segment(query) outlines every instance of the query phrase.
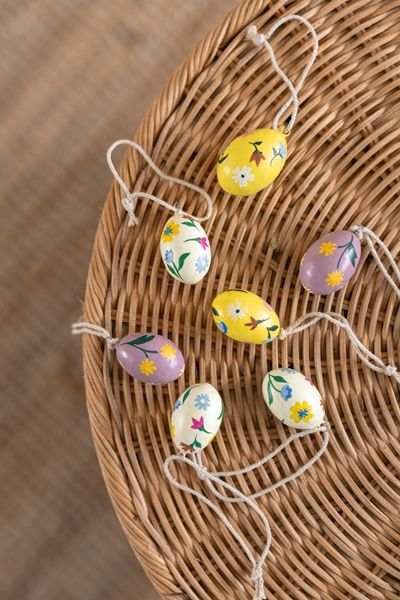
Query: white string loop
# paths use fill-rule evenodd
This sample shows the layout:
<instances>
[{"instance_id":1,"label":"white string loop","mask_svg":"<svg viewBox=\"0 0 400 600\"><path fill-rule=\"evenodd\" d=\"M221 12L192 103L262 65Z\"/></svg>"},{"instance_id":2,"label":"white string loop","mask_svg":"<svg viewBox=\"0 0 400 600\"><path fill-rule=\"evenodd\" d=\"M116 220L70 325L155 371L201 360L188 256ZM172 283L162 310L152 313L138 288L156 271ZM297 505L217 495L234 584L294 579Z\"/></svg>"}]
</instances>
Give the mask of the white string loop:
<instances>
[{"instance_id":1,"label":"white string loop","mask_svg":"<svg viewBox=\"0 0 400 600\"><path fill-rule=\"evenodd\" d=\"M247 31L246 37L258 47L263 46L267 49L273 67L287 87L291 96L282 106L275 115L272 126L275 130L279 130L279 120L293 102L293 107L289 122L285 128L284 133L288 135L291 131L295 123L297 117L299 105L298 98L298 94L315 61L319 49L318 38L315 29L308 20L299 15L294 14L283 17L276 22L265 35L259 34L255 25L251 25ZM312 35L313 43L313 48L312 53L308 61L295 85L280 67L276 59L274 51L269 41L275 32L284 24L291 21L297 21L304 25Z\"/></svg>"},{"instance_id":2,"label":"white string loop","mask_svg":"<svg viewBox=\"0 0 400 600\"><path fill-rule=\"evenodd\" d=\"M238 543L242 548L252 566L251 580L254 584L254 593L253 600L265 600L263 570L263 566L268 555L272 540L272 532L267 518L254 501L258 497L268 494L303 474L308 468L318 460L325 451L329 442L329 425L325 423L312 430L301 431L294 434L273 451L255 463L237 471L211 472L202 464L201 453L197 453L189 458L185 455L173 455L167 458L164 464L164 472L168 480L177 488L194 496L211 508L224 524ZM295 440L317 432L324 432L323 444L316 454L304 465L290 475L270 486L248 496L244 494L234 486L226 482L223 478L238 476L259 468L274 457ZM212 493L221 501L227 503L245 503L255 511L262 521L266 532L266 541L262 552L257 561L244 539L234 528L223 512L202 493L179 482L172 476L168 466L173 462L185 463L196 471L199 480L204 481ZM221 494L215 486L220 486L233 495L227 496Z\"/></svg>"},{"instance_id":3,"label":"white string loop","mask_svg":"<svg viewBox=\"0 0 400 600\"><path fill-rule=\"evenodd\" d=\"M80 321L79 322L73 323L71 327L71 331L72 335L76 335L89 334L105 339L107 346L109 350L114 350L120 339L112 337L110 333L103 327L93 323Z\"/></svg>"},{"instance_id":4,"label":"white string loop","mask_svg":"<svg viewBox=\"0 0 400 600\"><path fill-rule=\"evenodd\" d=\"M380 270L399 298L400 298L400 270L386 245L373 231L361 225L357 225L351 228L351 229L357 236L360 240L366 239L365 240ZM392 268L399 283L397 284L384 265L373 244L376 243L383 253Z\"/></svg>"},{"instance_id":5,"label":"white string loop","mask_svg":"<svg viewBox=\"0 0 400 600\"><path fill-rule=\"evenodd\" d=\"M272 532L268 521L263 513L254 502L246 498L244 494L234 487L215 476L204 468L199 466L194 460L183 455L172 455L165 460L163 467L164 473L166 477L174 487L197 498L200 501L207 505L218 517L228 530L244 552L252 567L252 573L251 578L255 586L253 600L265 600L264 589L264 583L262 567L269 550L272 540ZM170 471L170 463L177 462L186 464L202 474L205 478L208 484L214 481L240 498L240 501L245 503L255 510L263 523L266 533L266 542L262 553L258 561L255 558L252 551L244 539L236 530L222 511L208 498L200 492L181 483L173 477Z\"/></svg>"},{"instance_id":6,"label":"white string loop","mask_svg":"<svg viewBox=\"0 0 400 600\"><path fill-rule=\"evenodd\" d=\"M275 457L293 442L315 433L323 433L323 441L319 450L303 465L294 472L268 487L247 496L247 498L253 500L275 491L284 485L298 478L308 470L312 465L318 461L328 447L329 441L329 430L330 428L328 423L324 423L320 426L309 430L303 430L295 433L290 436L276 448L257 462L235 471L229 471L213 472L214 475L220 478L235 477L245 474L258 469ZM241 501L238 499L224 496L220 498L225 502L230 503L236 503ZM198 465L204 469L201 459L200 452L197 456ZM204 480L204 475L202 472L202 477ZM200 479L199 470L199 468L198 475Z\"/></svg>"},{"instance_id":7,"label":"white string loop","mask_svg":"<svg viewBox=\"0 0 400 600\"><path fill-rule=\"evenodd\" d=\"M122 139L114 142L107 150L107 163L111 172L125 194L121 201L129 216L128 226L138 225L138 221L135 212L138 198L144 198L155 202L173 212L181 212L180 208L161 199L154 195L143 192L131 192L128 187L119 174L112 160L112 153L118 146L127 145L138 151L148 164L160 178L170 182L179 184L198 193L203 196L206 201L207 207L207 213L202 217L195 216L189 213L185 213L190 217L200 222L208 220L212 213L212 200L208 193L202 188L196 185L178 178L167 175L158 167L142 147L135 142L127 139Z\"/></svg>"},{"instance_id":8,"label":"white string loop","mask_svg":"<svg viewBox=\"0 0 400 600\"><path fill-rule=\"evenodd\" d=\"M281 341L292 335L302 332L318 322L323 318L345 331L359 358L365 364L373 371L384 374L395 379L400 384L400 374L395 365L387 365L377 356L364 346L360 339L355 334L346 318L338 313L332 312L320 312L316 311L307 314L301 317L291 325L281 331L279 338Z\"/></svg>"}]
</instances>

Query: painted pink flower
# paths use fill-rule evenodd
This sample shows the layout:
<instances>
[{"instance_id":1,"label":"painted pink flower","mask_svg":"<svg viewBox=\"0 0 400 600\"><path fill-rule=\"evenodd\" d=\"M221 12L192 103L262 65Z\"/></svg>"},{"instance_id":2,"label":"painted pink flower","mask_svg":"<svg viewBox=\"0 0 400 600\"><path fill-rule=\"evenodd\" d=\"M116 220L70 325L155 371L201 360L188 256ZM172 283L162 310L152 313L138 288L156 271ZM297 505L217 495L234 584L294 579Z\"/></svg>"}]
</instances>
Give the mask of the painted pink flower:
<instances>
[{"instance_id":1,"label":"painted pink flower","mask_svg":"<svg viewBox=\"0 0 400 600\"><path fill-rule=\"evenodd\" d=\"M200 237L200 243L204 251L205 250L208 248L208 241L206 237L202 237L201 239Z\"/></svg>"},{"instance_id":2,"label":"painted pink flower","mask_svg":"<svg viewBox=\"0 0 400 600\"><path fill-rule=\"evenodd\" d=\"M192 418L192 424L191 428L197 430L201 430L204 426L204 418L202 415L199 420Z\"/></svg>"}]
</instances>

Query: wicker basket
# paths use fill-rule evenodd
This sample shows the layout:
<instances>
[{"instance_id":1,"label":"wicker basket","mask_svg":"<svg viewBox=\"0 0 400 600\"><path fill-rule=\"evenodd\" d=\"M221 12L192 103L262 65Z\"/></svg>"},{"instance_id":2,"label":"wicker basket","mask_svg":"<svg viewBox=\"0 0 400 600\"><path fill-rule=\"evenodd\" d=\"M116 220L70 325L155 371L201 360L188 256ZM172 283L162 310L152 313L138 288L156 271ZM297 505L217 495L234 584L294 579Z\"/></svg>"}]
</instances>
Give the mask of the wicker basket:
<instances>
[{"instance_id":1,"label":"wicker basket","mask_svg":"<svg viewBox=\"0 0 400 600\"><path fill-rule=\"evenodd\" d=\"M361 340L388 363L400 364L400 316L398 302L365 248L357 275L344 290L326 298L311 296L302 289L297 276L301 255L320 234L361 223L375 230L396 255L400 249L399 68L400 0L280 1L245 0L199 44L160 94L134 137L165 172L203 185L212 195L216 211L205 227L212 243L213 261L207 277L197 286L185 286L173 280L162 265L158 247L161 230L170 213L145 201L138 202L139 226L129 229L119 187L115 184L108 195L94 245L85 298L85 320L105 325L116 336L140 330L158 332L178 343L186 358L186 372L176 385L147 387L127 376L97 338L84 336L84 363L88 407L95 445L106 485L127 538L156 589L166 597L212 600L252 598L248 562L223 525L208 508L169 486L162 474L163 461L173 450L169 432L169 418L176 397L190 384L208 380L222 393L226 409L221 431L202 457L208 469L234 469L256 460L292 433L270 415L261 397L262 377L269 368L289 365L311 376L325 399L327 417L332 427L332 440L326 455L299 480L258 501L271 522L274 539L264 572L267 598L394 599L400 596L398 551L399 483L397 479L400 417L397 386L392 379L371 372L358 361L345 336L330 325L321 325L289 340L258 347L235 343L217 332L209 310L212 298L220 291L234 287L249 289L266 298L276 308L284 327L309 310L334 310L347 316ZM299 120L289 140L289 161L273 186L251 198L238 198L223 194L216 181L215 164L220 151L237 133L268 125L287 92L269 64L266 53L250 46L243 33L251 22L264 32L278 16L296 11L315 25L321 44L318 59L301 92ZM201 213L201 199L160 181L131 150L124 155L120 172L131 189L142 190L184 203L187 211ZM294 471L321 443L312 436L277 458L255 478L238 480L243 490L255 490ZM288 24L273 39L279 61L292 78L300 71L311 43L301 26ZM264 542L259 520L247 507L223 506L229 518L259 553ZM179 476L197 489L202 487L192 472L182 467Z\"/></svg>"}]
</instances>

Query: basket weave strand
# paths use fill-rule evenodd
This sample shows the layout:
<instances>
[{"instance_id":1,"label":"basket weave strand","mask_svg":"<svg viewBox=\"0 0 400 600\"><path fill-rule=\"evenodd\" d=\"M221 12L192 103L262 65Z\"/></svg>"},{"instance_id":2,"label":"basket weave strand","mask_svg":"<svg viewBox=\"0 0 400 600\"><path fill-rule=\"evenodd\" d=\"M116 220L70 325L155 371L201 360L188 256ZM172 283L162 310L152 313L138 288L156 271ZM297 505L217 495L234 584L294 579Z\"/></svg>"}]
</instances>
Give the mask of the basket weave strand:
<instances>
[{"instance_id":1,"label":"basket weave strand","mask_svg":"<svg viewBox=\"0 0 400 600\"><path fill-rule=\"evenodd\" d=\"M361 223L381 237L398 263L400 211L399 53L400 0L323 2L248 0L240 3L193 51L155 101L135 137L164 172L204 187L211 195L215 209L205 228L212 244L213 261L206 279L192 288L171 280L163 266L157 245L169 211L139 200L136 212L140 225L129 229L118 184L111 187L98 228L87 283L84 320L100 324L116 338L133 331L157 331L176 342L186 357L186 372L179 382L162 388L143 385L124 374L98 338L84 335L84 364L89 415L99 461L115 510L133 549L157 590L166 598L226 600L232 594L240 600L253 597L247 562L228 532L208 508L171 487L162 474L163 460L173 452L168 423L175 399L190 384L206 380L220 390L226 407L221 432L203 455L203 464L211 471L232 471L255 462L292 433L273 418L262 401L261 383L267 369L289 365L312 377L324 399L332 440L323 458L298 480L256 501L272 525L273 541L264 572L266 597L284 599L390 599L399 598L399 499L398 466L400 413L398 387L394 379L372 372L358 360L343 331L323 323L286 340L259 347L237 344L216 331L209 309L213 297L222 290L235 287L252 290L274 305L284 327L309 311L332 311L346 316L360 340L387 364L400 365L400 315L398 299L365 247L357 273L345 289L327 299L308 295L298 281L298 264L307 247L324 233ZM254 197L234 198L222 193L216 182L215 165L219 152L235 135L259 127L268 127L287 91L262 54L244 38L247 27L253 22L262 33L286 13L300 13L316 27L320 43L319 56L300 93L299 117L288 142L288 163L274 184ZM159 180L135 153L126 152L119 171L128 187L184 204L186 211L200 213L201 199ZM257 474L242 475L235 482L248 495L285 477L305 463L322 444L317 436L297 442ZM299 76L310 42L301 27L289 23L273 37L277 59L292 80ZM261 519L245 506L225 505L221 508L258 554L264 542ZM194 474L183 466L174 474L192 488L203 489Z\"/></svg>"}]
</instances>

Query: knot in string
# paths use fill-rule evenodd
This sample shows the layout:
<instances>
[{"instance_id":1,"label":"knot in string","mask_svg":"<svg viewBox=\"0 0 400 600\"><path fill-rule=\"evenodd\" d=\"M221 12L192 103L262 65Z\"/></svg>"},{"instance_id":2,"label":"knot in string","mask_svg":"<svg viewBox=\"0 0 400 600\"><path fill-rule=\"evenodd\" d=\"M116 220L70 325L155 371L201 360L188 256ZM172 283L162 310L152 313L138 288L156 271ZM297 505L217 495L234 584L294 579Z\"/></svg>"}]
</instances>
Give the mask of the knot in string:
<instances>
[{"instance_id":1,"label":"knot in string","mask_svg":"<svg viewBox=\"0 0 400 600\"><path fill-rule=\"evenodd\" d=\"M138 220L135 214L136 197L135 194L130 194L127 196L122 198L121 202L123 206L127 212L129 217L128 224L129 227L133 226L138 224Z\"/></svg>"},{"instance_id":2,"label":"knot in string","mask_svg":"<svg viewBox=\"0 0 400 600\"><path fill-rule=\"evenodd\" d=\"M174 183L196 192L203 196L206 202L207 208L206 214L201 217L187 213L188 216L200 222L205 221L212 215L212 200L208 193L202 188L196 185L178 178L167 175L158 167L142 147L138 143L125 139L115 141L108 149L107 154L107 163L111 172L125 194L121 201L123 206L129 215L128 226L133 226L138 224L138 220L135 214L137 199L142 198L150 200L166 208L175 213L181 210L174 204L169 203L155 195L139 191L131 192L128 187L118 172L112 160L112 153L119 145L127 145L139 152L153 171L162 179L170 183Z\"/></svg>"},{"instance_id":3,"label":"knot in string","mask_svg":"<svg viewBox=\"0 0 400 600\"><path fill-rule=\"evenodd\" d=\"M254 581L254 582L263 577L263 571L261 565L257 564L256 564L252 571L251 580Z\"/></svg>"},{"instance_id":4,"label":"knot in string","mask_svg":"<svg viewBox=\"0 0 400 600\"><path fill-rule=\"evenodd\" d=\"M265 600L266 598L264 591L264 580L262 567L259 563L254 566L251 578L255 585L254 595L253 596L253 600Z\"/></svg>"},{"instance_id":5,"label":"knot in string","mask_svg":"<svg viewBox=\"0 0 400 600\"><path fill-rule=\"evenodd\" d=\"M387 365L385 368L385 374L389 376L390 377L394 377L397 373L397 368L393 365Z\"/></svg>"},{"instance_id":6,"label":"knot in string","mask_svg":"<svg viewBox=\"0 0 400 600\"><path fill-rule=\"evenodd\" d=\"M362 241L364 237L364 229L362 225L355 225L352 229L352 230L360 241Z\"/></svg>"},{"instance_id":7,"label":"knot in string","mask_svg":"<svg viewBox=\"0 0 400 600\"><path fill-rule=\"evenodd\" d=\"M299 106L298 97L298 93L302 87L306 78L314 63L318 52L318 38L315 29L308 20L301 16L294 14L281 18L275 22L266 35L259 33L255 25L249 26L246 33L246 38L250 41L257 47L264 46L269 54L273 68L280 77L287 87L290 93L290 98L285 101L274 117L272 126L274 130L279 130L279 120L292 103L293 105L292 113L284 132L285 135L289 135L296 121ZM312 35L313 43L313 48L311 56L308 61L295 85L280 67L276 59L274 51L269 41L275 32L284 24L291 21L296 21L304 25Z\"/></svg>"},{"instance_id":8,"label":"knot in string","mask_svg":"<svg viewBox=\"0 0 400 600\"><path fill-rule=\"evenodd\" d=\"M255 25L251 25L250 27L249 25L246 35L246 39L252 42L257 47L262 45L267 39L265 35L263 34L259 34L256 26Z\"/></svg>"},{"instance_id":9,"label":"knot in string","mask_svg":"<svg viewBox=\"0 0 400 600\"><path fill-rule=\"evenodd\" d=\"M197 470L198 479L201 481L205 481L207 479L208 471L204 465L198 465Z\"/></svg>"}]
</instances>

